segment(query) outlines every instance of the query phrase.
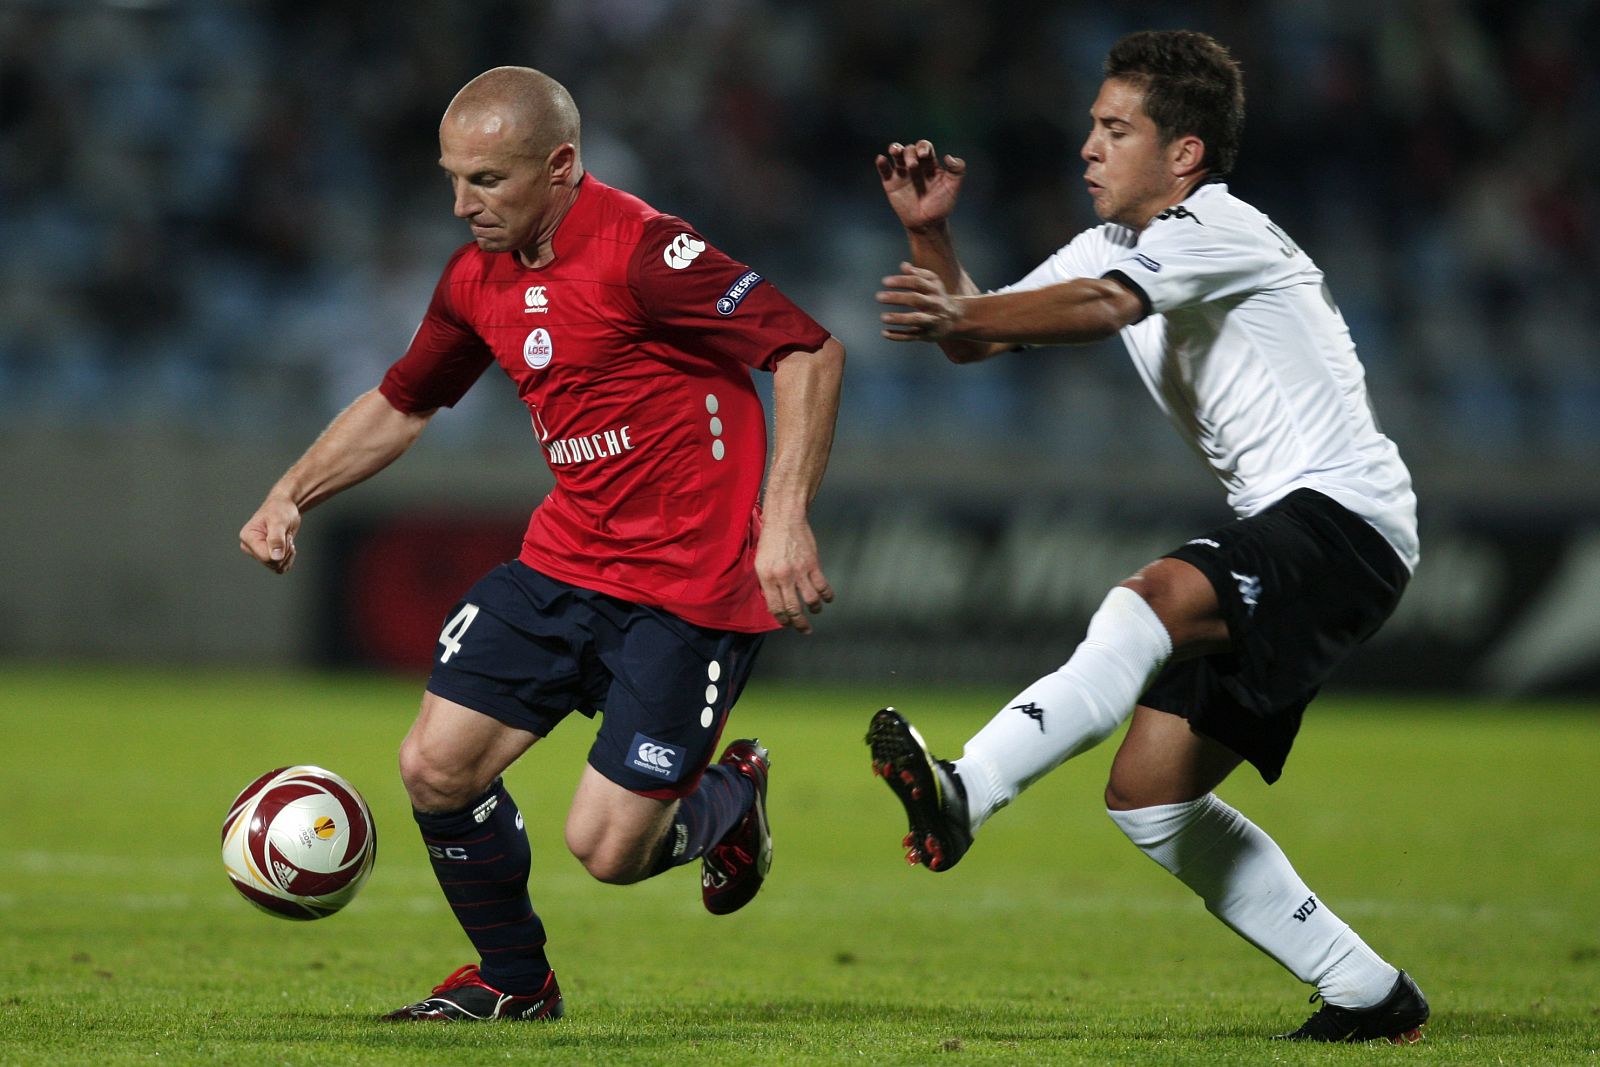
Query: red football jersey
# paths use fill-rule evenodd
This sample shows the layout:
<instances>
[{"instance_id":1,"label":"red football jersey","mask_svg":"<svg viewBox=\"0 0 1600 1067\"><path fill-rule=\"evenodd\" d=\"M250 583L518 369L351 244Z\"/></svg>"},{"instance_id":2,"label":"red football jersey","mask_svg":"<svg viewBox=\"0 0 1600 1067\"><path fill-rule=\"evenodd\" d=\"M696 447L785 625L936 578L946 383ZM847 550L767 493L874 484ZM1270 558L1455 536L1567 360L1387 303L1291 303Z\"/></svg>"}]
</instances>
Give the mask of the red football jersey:
<instances>
[{"instance_id":1,"label":"red football jersey","mask_svg":"<svg viewBox=\"0 0 1600 1067\"><path fill-rule=\"evenodd\" d=\"M455 404L491 362L498 362L531 412L533 429L555 478L555 488L533 512L519 558L550 577L671 612L697 625L751 633L775 629L752 566L761 521L757 501L766 461L765 417L749 369L772 369L786 353L819 349L830 335L761 276L713 247L687 224L587 175L553 238L554 261L531 270L513 253L484 253L470 242L451 257L407 353L388 370L379 390L399 411L418 412Z\"/></svg>"}]
</instances>

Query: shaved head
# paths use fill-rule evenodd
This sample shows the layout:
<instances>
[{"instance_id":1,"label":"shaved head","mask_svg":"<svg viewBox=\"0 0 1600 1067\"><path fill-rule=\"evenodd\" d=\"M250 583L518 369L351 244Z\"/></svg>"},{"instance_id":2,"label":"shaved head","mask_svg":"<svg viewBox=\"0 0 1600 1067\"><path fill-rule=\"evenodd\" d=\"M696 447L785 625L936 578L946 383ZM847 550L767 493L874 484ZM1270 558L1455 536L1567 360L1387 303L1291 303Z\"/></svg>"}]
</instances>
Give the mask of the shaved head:
<instances>
[{"instance_id":1,"label":"shaved head","mask_svg":"<svg viewBox=\"0 0 1600 1067\"><path fill-rule=\"evenodd\" d=\"M579 145L580 123L578 109L565 87L544 73L527 67L503 66L486 71L468 82L458 93L445 112L442 126L453 126L462 133L470 131L499 136L528 156L541 161L562 144Z\"/></svg>"}]
</instances>

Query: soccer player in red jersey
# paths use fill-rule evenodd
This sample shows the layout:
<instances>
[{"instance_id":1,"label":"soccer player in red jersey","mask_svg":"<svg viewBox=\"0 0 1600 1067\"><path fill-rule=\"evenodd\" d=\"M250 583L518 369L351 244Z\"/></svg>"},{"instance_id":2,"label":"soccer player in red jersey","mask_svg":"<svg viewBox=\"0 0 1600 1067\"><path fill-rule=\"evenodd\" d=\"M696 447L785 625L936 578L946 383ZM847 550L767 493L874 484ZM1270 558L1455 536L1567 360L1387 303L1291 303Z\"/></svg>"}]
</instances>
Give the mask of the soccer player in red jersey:
<instances>
[{"instance_id":1,"label":"soccer player in red jersey","mask_svg":"<svg viewBox=\"0 0 1600 1067\"><path fill-rule=\"evenodd\" d=\"M545 949L545 930L528 897L529 841L501 773L570 712L604 713L566 821L566 844L597 880L629 884L700 858L704 906L723 915L752 899L770 866L771 838L765 814L768 754L755 740L734 740L714 764L711 758L765 633L784 625L809 634L809 616L833 598L807 516L829 456L844 361L842 345L759 274L716 248L689 225L584 172L578 111L566 89L532 68L498 67L472 79L448 106L440 127L441 163L473 239L450 258L414 340L376 388L356 399L277 483L240 533L242 550L280 574L292 566L303 512L379 471L409 448L439 408L453 405L489 365L498 364L525 403L556 487L533 511L519 558L492 570L447 615L420 712L400 751L401 774L443 892L480 957L390 1020L550 1019L564 1006ZM768 476L765 419L750 370L774 374L773 456Z\"/></svg>"}]
</instances>

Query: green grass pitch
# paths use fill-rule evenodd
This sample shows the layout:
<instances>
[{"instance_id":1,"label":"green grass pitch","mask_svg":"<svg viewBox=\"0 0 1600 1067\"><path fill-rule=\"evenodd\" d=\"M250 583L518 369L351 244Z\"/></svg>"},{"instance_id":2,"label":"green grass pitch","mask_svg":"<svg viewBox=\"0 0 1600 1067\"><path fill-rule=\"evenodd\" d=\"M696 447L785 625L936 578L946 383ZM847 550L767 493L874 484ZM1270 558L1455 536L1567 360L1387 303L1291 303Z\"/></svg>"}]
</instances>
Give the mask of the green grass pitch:
<instances>
[{"instance_id":1,"label":"green grass pitch","mask_svg":"<svg viewBox=\"0 0 1600 1067\"><path fill-rule=\"evenodd\" d=\"M569 1007L557 1025L388 1026L374 1020L473 958L429 874L393 764L421 691L416 679L211 672L157 673L9 666L0 683L0 1064L942 1063L1225 1064L1296 1063L1595 1064L1600 1051L1600 706L1323 698L1312 711L1284 780L1270 789L1242 771L1221 792L1276 837L1323 900L1426 988L1435 1012L1420 1046L1288 1047L1263 1038L1305 1018L1307 990L1212 919L1183 887L1130 847L1106 818L1099 798L1112 744L1062 767L990 823L962 867L941 876L903 865L899 806L870 774L862 738L870 712L885 702L904 707L937 751L951 753L1011 692L753 686L736 712L729 735L759 734L773 751L774 872L746 910L720 920L702 911L694 866L632 888L595 884L562 847L560 828L593 727L574 718L508 774L534 842L534 891ZM218 825L233 794L262 771L298 761L325 765L356 781L374 808L381 846L373 878L346 912L316 923L288 923L255 911L228 887L218 855Z\"/></svg>"}]
</instances>

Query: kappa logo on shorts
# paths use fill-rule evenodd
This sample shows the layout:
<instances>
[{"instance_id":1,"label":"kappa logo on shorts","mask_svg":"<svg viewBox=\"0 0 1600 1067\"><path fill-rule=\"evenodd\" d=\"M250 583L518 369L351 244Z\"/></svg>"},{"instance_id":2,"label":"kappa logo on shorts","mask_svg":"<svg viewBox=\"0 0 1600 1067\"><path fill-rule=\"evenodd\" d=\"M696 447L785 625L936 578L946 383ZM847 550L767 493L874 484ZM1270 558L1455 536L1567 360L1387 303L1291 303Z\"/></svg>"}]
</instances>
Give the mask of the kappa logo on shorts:
<instances>
[{"instance_id":1,"label":"kappa logo on shorts","mask_svg":"<svg viewBox=\"0 0 1600 1067\"><path fill-rule=\"evenodd\" d=\"M679 747L662 743L637 732L630 743L629 766L669 781L677 781L681 775L683 750Z\"/></svg>"},{"instance_id":2,"label":"kappa logo on shorts","mask_svg":"<svg viewBox=\"0 0 1600 1067\"><path fill-rule=\"evenodd\" d=\"M1247 615L1252 616L1258 605L1262 590L1261 579L1257 576L1246 575L1230 571L1230 575L1236 580L1241 599L1246 607Z\"/></svg>"}]
</instances>

